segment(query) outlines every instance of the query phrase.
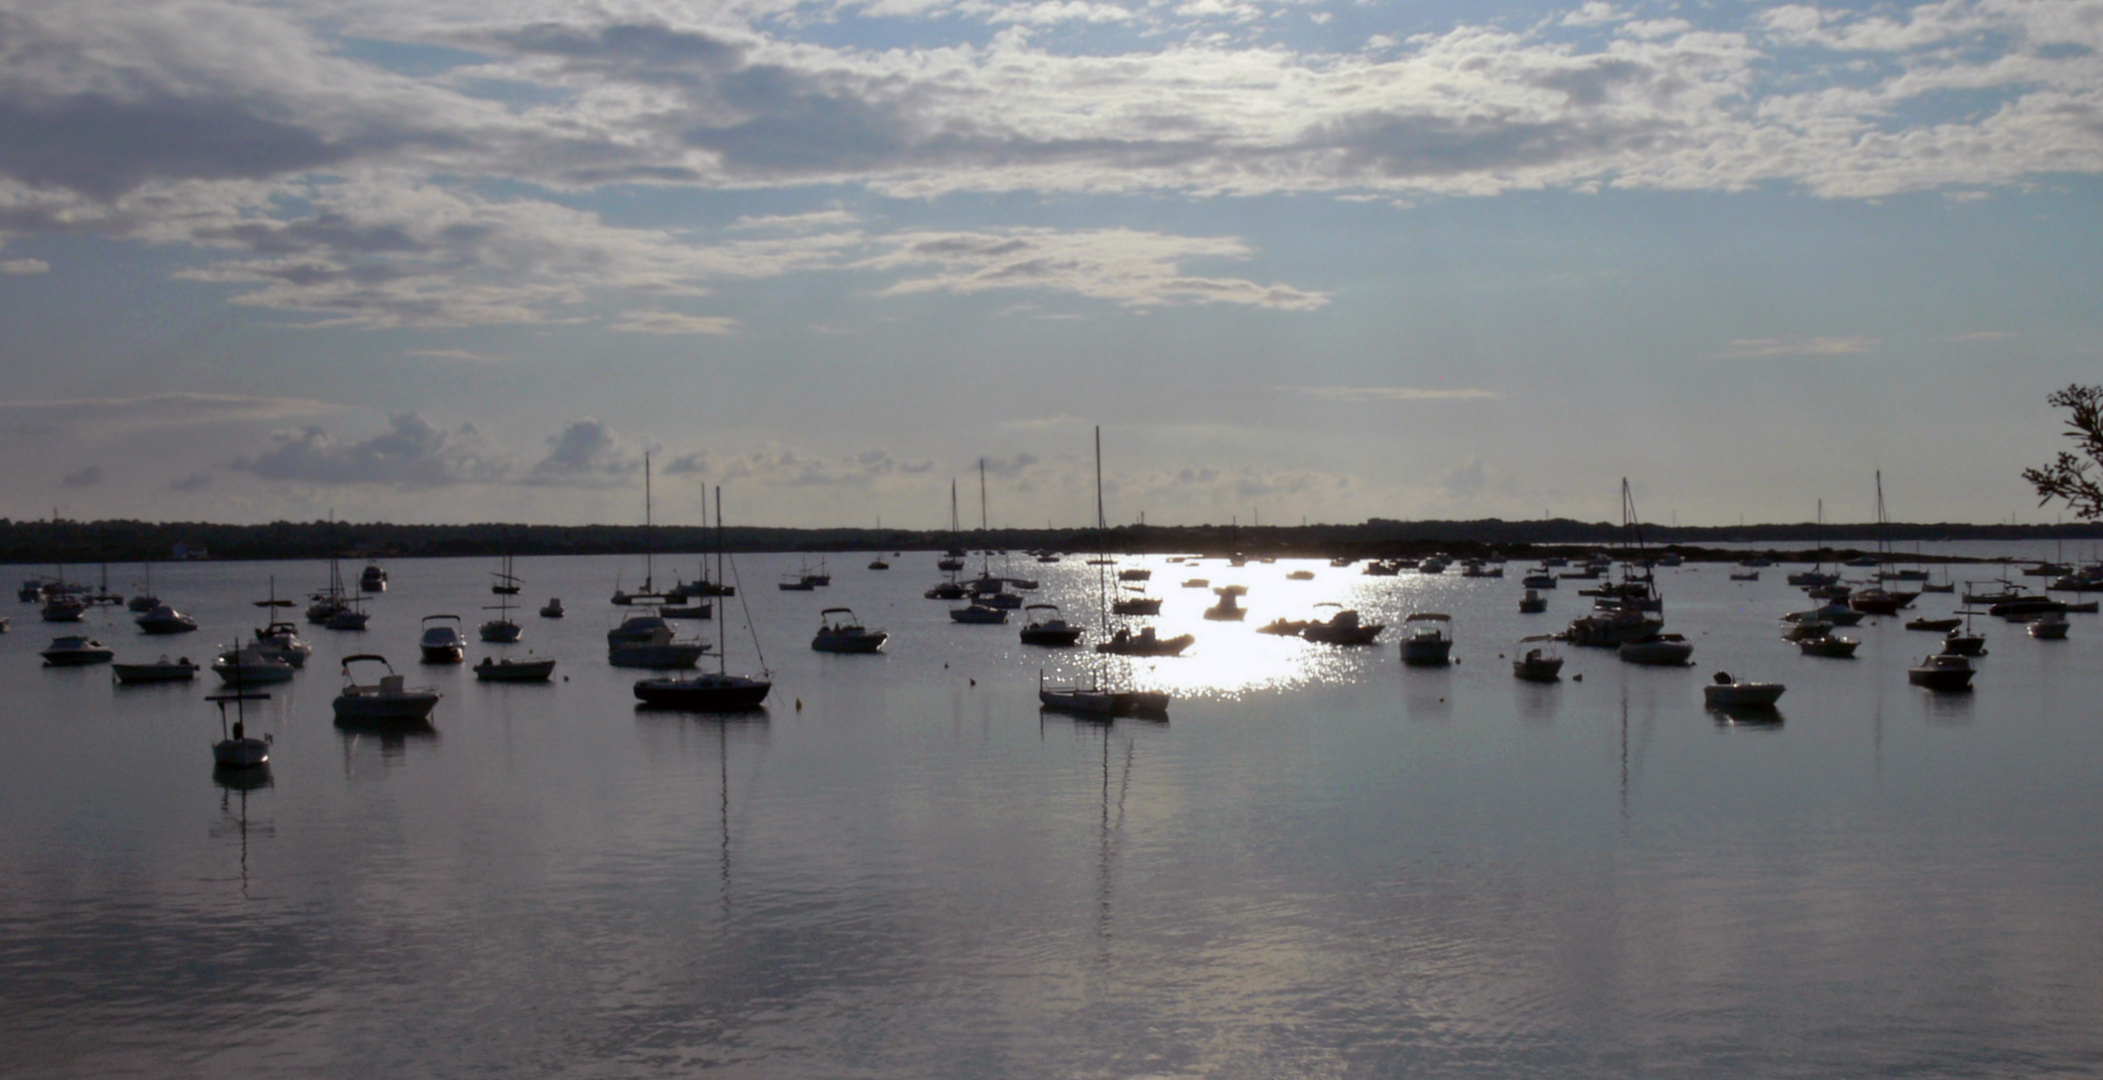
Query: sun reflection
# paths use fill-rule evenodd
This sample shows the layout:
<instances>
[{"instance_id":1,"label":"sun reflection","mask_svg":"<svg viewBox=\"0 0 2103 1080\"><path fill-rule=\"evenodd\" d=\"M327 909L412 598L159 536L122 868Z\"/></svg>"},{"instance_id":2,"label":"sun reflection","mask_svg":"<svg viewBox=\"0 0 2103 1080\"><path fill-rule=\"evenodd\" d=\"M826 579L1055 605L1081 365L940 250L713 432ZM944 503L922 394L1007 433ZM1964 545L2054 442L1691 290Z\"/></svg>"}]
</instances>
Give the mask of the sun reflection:
<instances>
[{"instance_id":1,"label":"sun reflection","mask_svg":"<svg viewBox=\"0 0 2103 1080\"><path fill-rule=\"evenodd\" d=\"M1218 558L1172 564L1156 558L1139 563L1155 571L1143 594L1163 600L1159 616L1125 620L1133 629L1150 624L1163 639L1189 632L1197 641L1180 657L1148 659L1073 655L1059 665L1061 677L1086 676L1090 668L1105 678L1145 689L1169 690L1184 698L1236 699L1244 695L1352 680L1372 664L1396 661L1401 620L1411 612L1449 610L1471 583L1452 576L1403 575L1387 577L1366 576L1359 567L1333 568L1323 560L1286 560L1235 567ZM1257 628L1277 618L1300 620L1325 619L1337 609L1316 606L1327 602L1358 611L1362 622L1386 625L1375 645L1335 646L1259 632ZM1238 599L1246 614L1239 622L1207 619L1204 611L1218 602L1218 591L1235 585L1246 591ZM1293 580L1294 572L1314 574L1311 579ZM1204 580L1204 586L1183 587L1195 578ZM1127 593L1141 592L1127 584Z\"/></svg>"}]
</instances>

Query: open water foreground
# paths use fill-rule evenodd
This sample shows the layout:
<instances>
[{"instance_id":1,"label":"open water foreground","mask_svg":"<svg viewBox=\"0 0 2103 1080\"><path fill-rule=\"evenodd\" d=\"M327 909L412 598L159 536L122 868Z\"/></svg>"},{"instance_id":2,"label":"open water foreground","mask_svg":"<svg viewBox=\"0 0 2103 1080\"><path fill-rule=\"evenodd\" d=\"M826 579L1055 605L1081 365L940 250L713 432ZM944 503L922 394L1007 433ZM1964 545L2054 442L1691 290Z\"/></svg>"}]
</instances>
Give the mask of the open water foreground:
<instances>
[{"instance_id":1,"label":"open water foreground","mask_svg":"<svg viewBox=\"0 0 2103 1080\"><path fill-rule=\"evenodd\" d=\"M416 663L417 619L444 611L479 621L494 560L396 561L364 633L302 628L316 654L249 722L275 739L267 781L215 775L213 683L118 688L106 667L42 669L36 654L58 631L18 604L0 658L0 1077L625 1077L702 1073L732 1077L1865 1076L2073 1075L2103 1072L2103 620L2076 614L2068 641L2039 642L1995 619L1972 694L1939 696L1907 685L1904 669L1937 645L1893 618L1866 621L1854 661L1805 658L1778 637L1777 615L1807 605L1775 567L1744 583L1717 565L1658 571L1669 627L1695 641L1694 667L1650 670L1573 647L1560 685L1518 683L1505 658L1520 635L1560 629L1588 603L1565 581L1544 616L1518 615L1519 580L1368 576L1318 563L1151 565L1163 632L1198 635L1188 657L1135 664L1135 678L1177 693L1169 721L1090 722L1038 711L1037 672L1074 673L1093 655L1020 646L1016 626L958 626L920 592L938 579L931 554L908 553L883 573L834 555L829 590L777 591L798 556L741 556L741 583L777 686L765 712L731 717L640 711L604 648L616 580L638 584L641 559L521 559L524 642L468 652L558 656L551 686L479 685L466 669ZM184 638L142 637L121 608L91 615L87 628L128 660L191 656L250 632L271 576L280 595L301 596L327 582L322 563L157 565L154 590L204 625ZM1393 625L1411 609L1453 614L1458 665L1404 668L1390 629L1378 649L1340 649L1255 633L1273 616L1303 617L1327 599ZM430 733L400 737L338 730L331 719L338 658L371 651L444 692ZM1716 669L1789 685L1774 723L1743 723L1703 710L1700 687ZM893 635L880 656L821 656L806 646L821 608L839 604ZM1017 560L1011 571L1093 625L1095 570ZM1211 591L1177 587L1188 576L1249 585L1244 624L1205 622ZM731 671L757 664L738 603L729 602ZM561 622L532 614L551 595L570 607ZM1929 594L1915 610L1942 614L1956 598ZM111 586L128 591L137 568L112 567ZM696 566L660 557L659 582ZM684 626L719 642L718 621Z\"/></svg>"}]
</instances>

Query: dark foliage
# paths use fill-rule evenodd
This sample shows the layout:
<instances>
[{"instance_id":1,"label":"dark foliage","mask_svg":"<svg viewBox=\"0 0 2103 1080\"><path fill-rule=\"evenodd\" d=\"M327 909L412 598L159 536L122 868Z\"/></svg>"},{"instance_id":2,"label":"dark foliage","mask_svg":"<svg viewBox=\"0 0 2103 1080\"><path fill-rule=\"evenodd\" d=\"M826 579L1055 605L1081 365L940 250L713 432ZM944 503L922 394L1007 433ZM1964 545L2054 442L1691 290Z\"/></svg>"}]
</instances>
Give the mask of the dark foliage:
<instances>
[{"instance_id":1,"label":"dark foliage","mask_svg":"<svg viewBox=\"0 0 2103 1080\"><path fill-rule=\"evenodd\" d=\"M2103 386L2074 384L2049 396L2049 404L2069 410L2068 427L2064 434L2080 448L2080 454L2062 451L2054 462L2042 468L2026 469L2022 475L2041 495L2041 507L2056 499L2065 501L2076 515L2085 520L2103 519L2103 484L2090 474L2091 467L2103 463Z\"/></svg>"}]
</instances>

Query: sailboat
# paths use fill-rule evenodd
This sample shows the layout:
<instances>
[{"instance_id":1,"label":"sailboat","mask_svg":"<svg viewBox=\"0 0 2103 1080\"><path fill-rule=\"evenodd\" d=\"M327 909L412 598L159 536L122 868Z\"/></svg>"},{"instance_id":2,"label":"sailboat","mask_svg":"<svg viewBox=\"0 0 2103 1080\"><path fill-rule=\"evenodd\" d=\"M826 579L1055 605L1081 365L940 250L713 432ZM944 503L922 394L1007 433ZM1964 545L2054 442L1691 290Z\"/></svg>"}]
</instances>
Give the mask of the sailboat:
<instances>
[{"instance_id":1,"label":"sailboat","mask_svg":"<svg viewBox=\"0 0 2103 1080\"><path fill-rule=\"evenodd\" d=\"M653 580L654 528L650 456L645 454L645 506L646 510L645 543L646 574L641 589L635 593L627 593L618 584L610 600L614 605L626 606L638 603L653 604L660 602L661 598L655 593Z\"/></svg>"},{"instance_id":2,"label":"sailboat","mask_svg":"<svg viewBox=\"0 0 2103 1080\"><path fill-rule=\"evenodd\" d=\"M153 592L151 582L151 562L141 563L144 569L145 583L142 590L131 597L127 604L128 610L135 613L148 613L160 606L160 600Z\"/></svg>"},{"instance_id":3,"label":"sailboat","mask_svg":"<svg viewBox=\"0 0 2103 1080\"><path fill-rule=\"evenodd\" d=\"M1131 716L1166 717L1172 696L1166 691L1143 691L1127 687L1103 686L1100 666L1091 668L1089 683L1048 684L1041 669L1039 675L1039 704L1048 709L1098 716ZM1097 536L1107 537L1106 515L1103 510L1100 431L1098 426L1095 431L1096 489L1098 508ZM1099 617L1107 631L1108 559L1097 560ZM1098 646L1098 653L1111 651Z\"/></svg>"},{"instance_id":4,"label":"sailboat","mask_svg":"<svg viewBox=\"0 0 2103 1080\"><path fill-rule=\"evenodd\" d=\"M1817 548L1814 554L1815 561L1811 570L1787 575L1786 581L1790 586L1804 588L1828 587L1838 583L1840 575L1836 573L1828 573L1823 570L1824 539L1823 534L1823 498L1817 501L1816 519L1818 528Z\"/></svg>"},{"instance_id":5,"label":"sailboat","mask_svg":"<svg viewBox=\"0 0 2103 1080\"><path fill-rule=\"evenodd\" d=\"M1566 640L1575 645L1614 648L1657 635L1663 628L1662 601L1657 592L1628 480L1624 476L1621 489L1624 533L1633 535L1636 548L1635 562L1623 561L1621 581L1601 589L1593 611L1572 621L1566 632ZM1631 569L1633 565L1641 565L1640 576Z\"/></svg>"},{"instance_id":6,"label":"sailboat","mask_svg":"<svg viewBox=\"0 0 2103 1080\"><path fill-rule=\"evenodd\" d=\"M522 589L520 579L513 573L513 557L508 553L502 556L501 570L492 572L497 579L491 586L491 593L502 596L518 595Z\"/></svg>"},{"instance_id":7,"label":"sailboat","mask_svg":"<svg viewBox=\"0 0 2103 1080\"><path fill-rule=\"evenodd\" d=\"M493 610L499 612L498 617L484 622L479 627L479 637L483 642L505 644L518 642L522 636L522 627L509 616L510 593L499 592L499 605L485 606L483 610Z\"/></svg>"},{"instance_id":8,"label":"sailboat","mask_svg":"<svg viewBox=\"0 0 2103 1080\"><path fill-rule=\"evenodd\" d=\"M951 487L951 546L937 563L937 568L945 572L954 572L962 570L964 566L964 553L960 547L956 546L960 527L958 516L957 489L954 478Z\"/></svg>"},{"instance_id":9,"label":"sailboat","mask_svg":"<svg viewBox=\"0 0 2103 1080\"><path fill-rule=\"evenodd\" d=\"M727 672L727 631L724 635L724 648L718 652L718 671L684 678L664 676L641 679L634 684L633 693L645 705L715 712L743 711L761 707L772 687L771 674L765 667L756 632L747 609L746 615L753 646L761 665L759 676L732 675ZM716 490L717 563L716 580L724 580L721 498L719 486Z\"/></svg>"},{"instance_id":10,"label":"sailboat","mask_svg":"<svg viewBox=\"0 0 2103 1080\"><path fill-rule=\"evenodd\" d=\"M1913 602L1919 593L1887 589L1885 582L1892 576L1880 571L1878 579L1866 588L1856 590L1850 595L1848 603L1854 610L1873 615L1893 615ZM1878 531L1878 549L1877 564L1888 572L1890 561L1888 534L1888 521L1881 483L1881 470L1876 470L1876 507Z\"/></svg>"},{"instance_id":11,"label":"sailboat","mask_svg":"<svg viewBox=\"0 0 2103 1080\"><path fill-rule=\"evenodd\" d=\"M340 570L339 559L332 557L330 561L330 577L328 586L323 590L310 595L305 614L310 623L327 626L334 626L332 620L337 614L352 609ZM349 627L335 626L335 628L363 629L364 621L359 619L356 626Z\"/></svg>"}]
</instances>

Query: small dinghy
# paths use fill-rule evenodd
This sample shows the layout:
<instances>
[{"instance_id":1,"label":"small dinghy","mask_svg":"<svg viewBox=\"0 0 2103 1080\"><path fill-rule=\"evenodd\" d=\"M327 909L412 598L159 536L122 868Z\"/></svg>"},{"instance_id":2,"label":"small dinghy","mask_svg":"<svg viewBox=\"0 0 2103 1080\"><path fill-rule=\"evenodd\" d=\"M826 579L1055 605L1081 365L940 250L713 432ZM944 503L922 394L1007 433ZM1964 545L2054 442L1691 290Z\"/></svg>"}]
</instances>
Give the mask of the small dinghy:
<instances>
[{"instance_id":1,"label":"small dinghy","mask_svg":"<svg viewBox=\"0 0 2103 1080\"><path fill-rule=\"evenodd\" d=\"M1739 681L1728 673L1719 671L1714 675L1713 682L1703 688L1705 705L1712 708L1771 708L1785 691L1785 684Z\"/></svg>"},{"instance_id":2,"label":"small dinghy","mask_svg":"<svg viewBox=\"0 0 2103 1080\"><path fill-rule=\"evenodd\" d=\"M1520 646L1535 645L1513 660L1513 671L1516 678L1531 682L1557 682L1564 661L1557 651L1554 635L1534 635L1520 639Z\"/></svg>"},{"instance_id":3,"label":"small dinghy","mask_svg":"<svg viewBox=\"0 0 2103 1080\"><path fill-rule=\"evenodd\" d=\"M208 696L207 700L218 705L222 727L222 740L214 744L212 749L215 765L221 768L236 769L258 768L267 764L272 741L269 735L259 739L247 735L242 707L249 700L268 700L270 695L264 693L238 692ZM229 702L236 704L236 716L229 725L225 708Z\"/></svg>"},{"instance_id":4,"label":"small dinghy","mask_svg":"<svg viewBox=\"0 0 2103 1080\"><path fill-rule=\"evenodd\" d=\"M128 685L191 681L200 669L198 665L186 658L172 661L164 654L154 663L118 663L111 666L117 683Z\"/></svg>"},{"instance_id":5,"label":"small dinghy","mask_svg":"<svg viewBox=\"0 0 2103 1080\"><path fill-rule=\"evenodd\" d=\"M556 663L555 658L540 658L517 660L506 658L500 660L485 656L473 669L478 681L489 682L545 682L550 679Z\"/></svg>"}]
</instances>

